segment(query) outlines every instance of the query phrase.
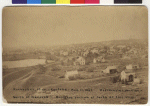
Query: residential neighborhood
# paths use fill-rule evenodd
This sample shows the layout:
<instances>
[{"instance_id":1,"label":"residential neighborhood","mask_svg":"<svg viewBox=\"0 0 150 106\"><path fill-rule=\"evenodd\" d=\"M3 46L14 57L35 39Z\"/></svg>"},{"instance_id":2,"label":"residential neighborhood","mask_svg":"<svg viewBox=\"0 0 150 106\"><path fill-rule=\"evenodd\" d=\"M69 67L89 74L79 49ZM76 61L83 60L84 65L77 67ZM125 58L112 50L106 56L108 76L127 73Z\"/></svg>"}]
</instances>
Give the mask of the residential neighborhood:
<instances>
[{"instance_id":1,"label":"residential neighborhood","mask_svg":"<svg viewBox=\"0 0 150 106\"><path fill-rule=\"evenodd\" d=\"M133 40L115 41L109 41L109 44L105 42L91 43L90 44L70 45L50 47L44 47L33 49L35 48L17 49L12 49L14 50L9 49L9 51L5 50L3 52L3 76L15 69L16 71L28 67L24 70L32 70L34 74L30 76L45 76L46 79L41 79L45 82L42 83L51 83L51 80L54 79L59 82L66 83L64 82L72 83L72 81L77 81L77 83L84 81L89 84L89 80L94 81L99 79L100 83L103 78L107 80L100 84L105 84L105 82L122 87L126 86L127 90L129 86L136 86L139 84L147 84L147 80L148 64L148 55L147 51L148 47L147 48L148 43L143 43L143 41L139 41L132 39ZM7 85L8 81L11 77L7 78L7 80L4 78L5 83L3 83L3 90ZM36 83L35 80L30 81L31 79L29 78L30 83ZM33 60L35 65L33 67ZM29 61L26 63L23 61ZM28 82L24 82L25 85ZM38 90L37 94L40 92ZM50 91L45 91L48 92Z\"/></svg>"},{"instance_id":2,"label":"residential neighborhood","mask_svg":"<svg viewBox=\"0 0 150 106\"><path fill-rule=\"evenodd\" d=\"M148 37L148 10L146 6L100 6L96 5L84 6L65 6L30 6L20 7L22 6L13 7L7 6L3 8L2 15L2 72L2 98L3 102L13 104L11 103L44 104L130 104L148 104L149 62L148 64L149 57L148 53L149 49L148 44L149 44Z\"/></svg>"}]
</instances>

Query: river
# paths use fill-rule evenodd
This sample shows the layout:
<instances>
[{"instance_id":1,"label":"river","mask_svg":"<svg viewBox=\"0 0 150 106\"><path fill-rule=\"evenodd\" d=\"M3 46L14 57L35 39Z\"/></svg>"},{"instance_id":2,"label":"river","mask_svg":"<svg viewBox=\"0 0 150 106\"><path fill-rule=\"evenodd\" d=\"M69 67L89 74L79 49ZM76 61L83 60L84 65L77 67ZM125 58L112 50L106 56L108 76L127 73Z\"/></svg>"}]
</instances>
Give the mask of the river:
<instances>
[{"instance_id":1,"label":"river","mask_svg":"<svg viewBox=\"0 0 150 106\"><path fill-rule=\"evenodd\" d=\"M2 62L3 66L3 67L8 68L12 68L23 67L34 66L40 64L45 64L45 59L26 59L24 60L10 61L4 61Z\"/></svg>"}]
</instances>

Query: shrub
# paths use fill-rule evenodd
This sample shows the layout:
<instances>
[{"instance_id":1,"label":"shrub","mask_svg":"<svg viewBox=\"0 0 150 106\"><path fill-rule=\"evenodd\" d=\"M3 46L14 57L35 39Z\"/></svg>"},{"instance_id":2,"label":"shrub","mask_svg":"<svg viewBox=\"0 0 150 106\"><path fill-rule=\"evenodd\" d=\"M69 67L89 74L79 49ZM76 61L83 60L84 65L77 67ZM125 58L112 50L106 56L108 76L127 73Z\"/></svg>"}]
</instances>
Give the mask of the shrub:
<instances>
[{"instance_id":1,"label":"shrub","mask_svg":"<svg viewBox=\"0 0 150 106\"><path fill-rule=\"evenodd\" d=\"M58 77L60 78L65 78L65 76L63 75L61 76Z\"/></svg>"},{"instance_id":2,"label":"shrub","mask_svg":"<svg viewBox=\"0 0 150 106\"><path fill-rule=\"evenodd\" d=\"M78 79L87 79L83 76L78 76Z\"/></svg>"},{"instance_id":3,"label":"shrub","mask_svg":"<svg viewBox=\"0 0 150 106\"><path fill-rule=\"evenodd\" d=\"M69 76L69 80L75 80L77 78L74 76Z\"/></svg>"},{"instance_id":4,"label":"shrub","mask_svg":"<svg viewBox=\"0 0 150 106\"><path fill-rule=\"evenodd\" d=\"M69 80L75 80L80 79L80 75L76 75L72 76L69 76Z\"/></svg>"},{"instance_id":5,"label":"shrub","mask_svg":"<svg viewBox=\"0 0 150 106\"><path fill-rule=\"evenodd\" d=\"M39 70L36 72L39 74L44 74L47 70L46 66L45 68L44 65L39 64L38 66Z\"/></svg>"},{"instance_id":6,"label":"shrub","mask_svg":"<svg viewBox=\"0 0 150 106\"><path fill-rule=\"evenodd\" d=\"M65 62L61 61L61 65L64 65L64 63Z\"/></svg>"},{"instance_id":7,"label":"shrub","mask_svg":"<svg viewBox=\"0 0 150 106\"><path fill-rule=\"evenodd\" d=\"M88 65L91 63L89 62L84 63L87 65Z\"/></svg>"},{"instance_id":8,"label":"shrub","mask_svg":"<svg viewBox=\"0 0 150 106\"><path fill-rule=\"evenodd\" d=\"M85 68L79 68L78 71L85 71L87 69Z\"/></svg>"},{"instance_id":9,"label":"shrub","mask_svg":"<svg viewBox=\"0 0 150 106\"><path fill-rule=\"evenodd\" d=\"M90 67L92 68L88 68L87 71L89 72L93 72L94 71L94 67Z\"/></svg>"},{"instance_id":10,"label":"shrub","mask_svg":"<svg viewBox=\"0 0 150 106\"><path fill-rule=\"evenodd\" d=\"M114 83L117 83L115 82L119 81L120 76L116 76L109 79Z\"/></svg>"}]
</instances>

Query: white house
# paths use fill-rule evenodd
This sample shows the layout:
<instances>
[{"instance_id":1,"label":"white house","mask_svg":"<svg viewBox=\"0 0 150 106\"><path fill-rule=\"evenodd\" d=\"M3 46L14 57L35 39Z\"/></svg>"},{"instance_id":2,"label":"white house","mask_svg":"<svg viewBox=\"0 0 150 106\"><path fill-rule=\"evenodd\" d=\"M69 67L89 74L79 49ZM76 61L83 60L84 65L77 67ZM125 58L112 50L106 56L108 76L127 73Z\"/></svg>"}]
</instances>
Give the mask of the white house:
<instances>
[{"instance_id":1,"label":"white house","mask_svg":"<svg viewBox=\"0 0 150 106\"><path fill-rule=\"evenodd\" d=\"M97 59L95 57L93 60L93 63L97 63Z\"/></svg>"},{"instance_id":2,"label":"white house","mask_svg":"<svg viewBox=\"0 0 150 106\"><path fill-rule=\"evenodd\" d=\"M66 51L64 52L65 51L60 51L60 55L67 56L70 54Z\"/></svg>"},{"instance_id":3,"label":"white house","mask_svg":"<svg viewBox=\"0 0 150 106\"><path fill-rule=\"evenodd\" d=\"M85 53L84 51L82 55L85 57L89 54L89 51L85 51Z\"/></svg>"},{"instance_id":4,"label":"white house","mask_svg":"<svg viewBox=\"0 0 150 106\"><path fill-rule=\"evenodd\" d=\"M68 80L69 80L69 77L75 77L79 74L77 70L73 71L66 71L65 75L65 79Z\"/></svg>"},{"instance_id":5,"label":"white house","mask_svg":"<svg viewBox=\"0 0 150 106\"><path fill-rule=\"evenodd\" d=\"M105 62L105 58L102 56L101 56L97 58L97 61L100 62Z\"/></svg>"},{"instance_id":6,"label":"white house","mask_svg":"<svg viewBox=\"0 0 150 106\"><path fill-rule=\"evenodd\" d=\"M64 57L65 56L68 56L68 52L66 51L67 52L63 52Z\"/></svg>"},{"instance_id":7,"label":"white house","mask_svg":"<svg viewBox=\"0 0 150 106\"><path fill-rule=\"evenodd\" d=\"M139 69L139 65L134 65L130 64L126 66L126 69L130 70L135 69Z\"/></svg>"},{"instance_id":8,"label":"white house","mask_svg":"<svg viewBox=\"0 0 150 106\"><path fill-rule=\"evenodd\" d=\"M94 49L90 51L94 54L95 53L99 54L97 53L99 53L98 49Z\"/></svg>"},{"instance_id":9,"label":"white house","mask_svg":"<svg viewBox=\"0 0 150 106\"><path fill-rule=\"evenodd\" d=\"M126 69L133 69L133 68L132 64L130 64L126 66Z\"/></svg>"},{"instance_id":10,"label":"white house","mask_svg":"<svg viewBox=\"0 0 150 106\"><path fill-rule=\"evenodd\" d=\"M121 78L122 83L126 83L125 82L127 78L126 79L126 74L124 70L123 70L120 75L121 77Z\"/></svg>"},{"instance_id":11,"label":"white house","mask_svg":"<svg viewBox=\"0 0 150 106\"><path fill-rule=\"evenodd\" d=\"M78 57L74 63L74 65L78 65L77 64L81 65L85 65L85 59L82 57Z\"/></svg>"},{"instance_id":12,"label":"white house","mask_svg":"<svg viewBox=\"0 0 150 106\"><path fill-rule=\"evenodd\" d=\"M130 82L134 81L135 76L137 76L134 74L136 73L130 70L123 70L121 73L121 79L122 83L123 83L127 82L125 81Z\"/></svg>"},{"instance_id":13,"label":"white house","mask_svg":"<svg viewBox=\"0 0 150 106\"><path fill-rule=\"evenodd\" d=\"M115 51L114 46L110 47L109 51L111 52L115 52L116 50Z\"/></svg>"},{"instance_id":14,"label":"white house","mask_svg":"<svg viewBox=\"0 0 150 106\"><path fill-rule=\"evenodd\" d=\"M103 56L99 56L101 57L95 58L93 59L93 63L102 62L102 63L105 62L105 58Z\"/></svg>"},{"instance_id":15,"label":"white house","mask_svg":"<svg viewBox=\"0 0 150 106\"><path fill-rule=\"evenodd\" d=\"M138 53L137 49L133 48L131 49L126 53L133 54L137 54Z\"/></svg>"}]
</instances>

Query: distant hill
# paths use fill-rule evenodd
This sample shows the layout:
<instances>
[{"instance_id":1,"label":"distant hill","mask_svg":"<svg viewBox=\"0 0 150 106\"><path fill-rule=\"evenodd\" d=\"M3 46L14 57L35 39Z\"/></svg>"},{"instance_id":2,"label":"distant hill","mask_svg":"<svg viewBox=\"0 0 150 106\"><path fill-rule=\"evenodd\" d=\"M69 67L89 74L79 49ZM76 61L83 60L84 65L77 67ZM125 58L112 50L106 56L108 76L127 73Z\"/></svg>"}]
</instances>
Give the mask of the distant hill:
<instances>
[{"instance_id":1,"label":"distant hill","mask_svg":"<svg viewBox=\"0 0 150 106\"><path fill-rule=\"evenodd\" d=\"M58 49L62 48L60 49L72 48L87 47L96 47L105 46L109 46L124 45L136 46L135 45L138 47L138 46L142 47L140 46L146 46L147 48L148 44L148 40L144 39L128 39L126 40L115 40L107 41L95 42L91 42L78 44L62 45L50 46L46 46L42 45L42 46L40 45L28 47L12 48L3 48L3 51L7 50L9 51L21 49L24 50L24 49L28 49L32 50L37 49L41 50L42 48L42 50L45 49Z\"/></svg>"}]
</instances>

